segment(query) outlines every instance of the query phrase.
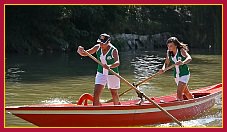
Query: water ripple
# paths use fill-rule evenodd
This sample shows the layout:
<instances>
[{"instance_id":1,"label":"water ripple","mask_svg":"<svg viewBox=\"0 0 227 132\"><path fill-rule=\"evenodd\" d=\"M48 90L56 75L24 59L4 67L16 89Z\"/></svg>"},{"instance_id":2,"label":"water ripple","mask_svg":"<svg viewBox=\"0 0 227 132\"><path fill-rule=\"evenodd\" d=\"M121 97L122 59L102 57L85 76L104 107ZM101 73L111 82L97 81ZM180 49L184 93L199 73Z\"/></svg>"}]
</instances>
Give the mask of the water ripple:
<instances>
[{"instance_id":1,"label":"water ripple","mask_svg":"<svg viewBox=\"0 0 227 132\"><path fill-rule=\"evenodd\" d=\"M138 56L132 59L131 64L135 69L134 68L135 78L139 80L139 79L143 79L149 76L150 76L158 71L162 65L163 58L153 55L141 55L143 56Z\"/></svg>"}]
</instances>

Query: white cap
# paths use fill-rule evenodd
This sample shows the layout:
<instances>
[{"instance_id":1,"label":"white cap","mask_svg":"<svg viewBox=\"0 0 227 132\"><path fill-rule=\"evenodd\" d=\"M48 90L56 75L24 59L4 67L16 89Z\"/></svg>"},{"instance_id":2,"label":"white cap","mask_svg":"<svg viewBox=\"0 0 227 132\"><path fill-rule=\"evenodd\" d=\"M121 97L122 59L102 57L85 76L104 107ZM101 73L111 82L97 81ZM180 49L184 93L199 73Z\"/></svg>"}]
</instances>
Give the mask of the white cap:
<instances>
[{"instance_id":1,"label":"white cap","mask_svg":"<svg viewBox=\"0 0 227 132\"><path fill-rule=\"evenodd\" d=\"M110 35L109 35L105 33L104 33L102 34L101 34L97 40L97 43L103 42L101 40L101 36L107 37L109 41L110 37Z\"/></svg>"}]
</instances>

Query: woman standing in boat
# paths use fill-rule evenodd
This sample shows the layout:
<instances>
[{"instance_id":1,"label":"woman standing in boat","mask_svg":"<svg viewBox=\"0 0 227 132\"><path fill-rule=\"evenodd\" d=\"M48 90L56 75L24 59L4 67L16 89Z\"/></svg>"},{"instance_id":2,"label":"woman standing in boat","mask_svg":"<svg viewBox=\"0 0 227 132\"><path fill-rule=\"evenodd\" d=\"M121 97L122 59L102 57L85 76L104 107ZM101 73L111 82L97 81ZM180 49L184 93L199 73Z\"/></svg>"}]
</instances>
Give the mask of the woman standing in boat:
<instances>
[{"instance_id":1,"label":"woman standing in boat","mask_svg":"<svg viewBox=\"0 0 227 132\"><path fill-rule=\"evenodd\" d=\"M103 89L107 83L108 89L110 89L112 96L114 105L118 105L120 104L119 99L118 90L120 87L120 79L116 76L111 74L108 70L110 68L117 73L119 73L118 67L120 64L119 58L118 51L110 42L110 36L107 34L105 33L100 35L97 41L98 44L97 44L93 47L90 49L86 51L91 54L97 53L97 59L102 62L103 65L98 65L97 72L95 80L94 96L93 106L101 105L101 104L99 99ZM86 56L88 55L84 52L84 48L81 46L79 46L77 52L82 56Z\"/></svg>"},{"instance_id":2,"label":"woman standing in boat","mask_svg":"<svg viewBox=\"0 0 227 132\"><path fill-rule=\"evenodd\" d=\"M193 97L191 93L189 91L187 84L189 80L190 76L190 72L187 64L192 60L191 56L187 53L188 49L187 44L180 43L176 37L170 37L167 41L167 46L168 48L166 57L165 62L162 68L159 72L162 73L164 70L170 63L175 64L174 73L175 83L176 81L177 87L177 100L183 100L183 93L188 99L192 99Z\"/></svg>"}]
</instances>

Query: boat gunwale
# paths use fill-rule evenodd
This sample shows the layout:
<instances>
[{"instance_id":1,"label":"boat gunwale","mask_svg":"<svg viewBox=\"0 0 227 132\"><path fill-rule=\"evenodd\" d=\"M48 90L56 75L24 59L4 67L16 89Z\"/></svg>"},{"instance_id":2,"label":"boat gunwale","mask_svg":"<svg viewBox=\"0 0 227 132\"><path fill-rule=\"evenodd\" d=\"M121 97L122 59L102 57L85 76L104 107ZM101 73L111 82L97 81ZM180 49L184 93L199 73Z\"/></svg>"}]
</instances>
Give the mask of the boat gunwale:
<instances>
[{"instance_id":1,"label":"boat gunwale","mask_svg":"<svg viewBox=\"0 0 227 132\"><path fill-rule=\"evenodd\" d=\"M60 106L45 106L43 104L39 104L42 106L37 105L33 106L18 106L8 107L4 108L8 111L16 110L20 111L21 110L50 110L50 108L54 111L61 110L65 110L65 111L69 110L134 110L153 108L157 108L157 107L150 103L143 103L145 104L137 105L117 105L97 106L80 106L73 104L62 104L63 106L58 105L60 104L55 104ZM192 99L180 101L166 102L162 103L158 103L161 107L166 108L164 107L178 106L190 104L198 102L211 98L211 99L222 93L222 91L216 91L218 92L211 93L207 95L200 97ZM70 105L65 107L64 105ZM72 105L76 105L74 106L70 106ZM159 98L161 98L160 96ZM67 110L66 109L67 107Z\"/></svg>"}]
</instances>

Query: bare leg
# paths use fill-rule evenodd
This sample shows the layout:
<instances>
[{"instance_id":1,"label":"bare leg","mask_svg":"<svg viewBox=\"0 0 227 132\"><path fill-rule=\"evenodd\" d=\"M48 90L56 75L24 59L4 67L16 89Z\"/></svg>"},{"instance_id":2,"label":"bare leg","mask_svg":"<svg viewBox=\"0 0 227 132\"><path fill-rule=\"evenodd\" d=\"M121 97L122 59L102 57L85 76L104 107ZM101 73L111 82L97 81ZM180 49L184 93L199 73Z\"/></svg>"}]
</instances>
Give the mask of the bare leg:
<instances>
[{"instance_id":1,"label":"bare leg","mask_svg":"<svg viewBox=\"0 0 227 132\"><path fill-rule=\"evenodd\" d=\"M97 106L101 104L100 101L100 96L102 92L102 91L104 88L104 86L99 84L96 84L94 90L94 97L93 106Z\"/></svg>"},{"instance_id":2,"label":"bare leg","mask_svg":"<svg viewBox=\"0 0 227 132\"><path fill-rule=\"evenodd\" d=\"M111 89L110 87L110 89L112 96L114 105L119 105L120 104L119 100L118 89Z\"/></svg>"},{"instance_id":3,"label":"bare leg","mask_svg":"<svg viewBox=\"0 0 227 132\"><path fill-rule=\"evenodd\" d=\"M180 81L179 80L177 91L177 100L183 100L183 95L184 89L186 85L186 84Z\"/></svg>"},{"instance_id":4,"label":"bare leg","mask_svg":"<svg viewBox=\"0 0 227 132\"><path fill-rule=\"evenodd\" d=\"M190 92L187 85L186 85L184 89L184 92L185 96L189 99L193 99L193 96Z\"/></svg>"}]
</instances>

